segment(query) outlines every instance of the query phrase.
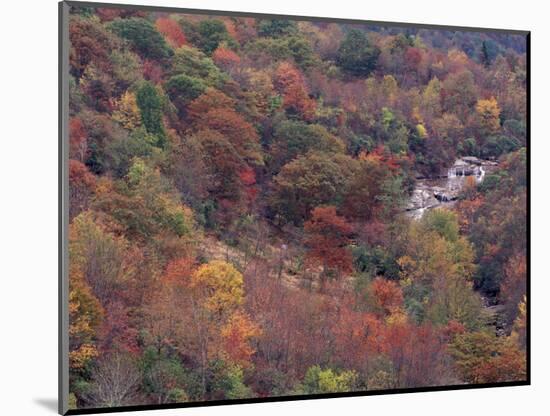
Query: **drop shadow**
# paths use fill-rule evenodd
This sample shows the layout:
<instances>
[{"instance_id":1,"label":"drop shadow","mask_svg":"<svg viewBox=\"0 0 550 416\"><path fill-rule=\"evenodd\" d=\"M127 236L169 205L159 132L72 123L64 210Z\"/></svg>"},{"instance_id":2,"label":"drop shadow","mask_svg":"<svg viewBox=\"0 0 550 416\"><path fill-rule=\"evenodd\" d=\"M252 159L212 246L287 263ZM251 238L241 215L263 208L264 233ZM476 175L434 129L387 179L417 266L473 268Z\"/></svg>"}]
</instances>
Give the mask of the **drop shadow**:
<instances>
[{"instance_id":1,"label":"drop shadow","mask_svg":"<svg viewBox=\"0 0 550 416\"><path fill-rule=\"evenodd\" d=\"M52 412L57 414L58 408L58 400L55 398L35 398L34 401L35 403Z\"/></svg>"}]
</instances>

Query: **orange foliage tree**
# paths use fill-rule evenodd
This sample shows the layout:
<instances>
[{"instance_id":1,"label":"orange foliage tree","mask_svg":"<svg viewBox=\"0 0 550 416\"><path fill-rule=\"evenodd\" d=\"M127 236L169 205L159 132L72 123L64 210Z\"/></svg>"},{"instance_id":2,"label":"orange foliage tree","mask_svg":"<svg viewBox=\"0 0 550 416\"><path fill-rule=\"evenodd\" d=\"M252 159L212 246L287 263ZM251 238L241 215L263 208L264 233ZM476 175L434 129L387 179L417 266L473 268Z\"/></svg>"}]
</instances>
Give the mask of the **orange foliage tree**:
<instances>
[{"instance_id":1,"label":"orange foliage tree","mask_svg":"<svg viewBox=\"0 0 550 416\"><path fill-rule=\"evenodd\" d=\"M251 357L256 350L250 344L251 340L258 337L261 333L260 328L253 322L249 316L242 312L237 312L231 317L226 325L222 329L221 334L223 338L224 345L223 347L232 362L236 363L244 367L249 367L251 364Z\"/></svg>"}]
</instances>

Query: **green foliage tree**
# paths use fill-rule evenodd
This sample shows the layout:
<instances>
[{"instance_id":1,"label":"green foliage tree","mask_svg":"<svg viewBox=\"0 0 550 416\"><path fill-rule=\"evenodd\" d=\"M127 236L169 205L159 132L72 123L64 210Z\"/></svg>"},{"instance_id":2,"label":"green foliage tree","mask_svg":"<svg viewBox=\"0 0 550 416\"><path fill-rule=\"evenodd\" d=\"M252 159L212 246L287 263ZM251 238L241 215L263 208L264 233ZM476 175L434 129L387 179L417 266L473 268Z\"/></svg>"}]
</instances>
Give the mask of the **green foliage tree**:
<instances>
[{"instance_id":1,"label":"green foliage tree","mask_svg":"<svg viewBox=\"0 0 550 416\"><path fill-rule=\"evenodd\" d=\"M356 29L352 29L347 33L346 37L342 42L338 50L337 59L338 65L347 72L356 76L366 77L375 69L380 51L377 47L371 45L363 31Z\"/></svg>"},{"instance_id":2,"label":"green foliage tree","mask_svg":"<svg viewBox=\"0 0 550 416\"><path fill-rule=\"evenodd\" d=\"M177 358L162 357L155 351L148 349L144 354L142 366L143 367L145 391L152 396L157 404L170 403L181 403L189 400L189 397L185 390L188 379L186 372Z\"/></svg>"},{"instance_id":3,"label":"green foliage tree","mask_svg":"<svg viewBox=\"0 0 550 416\"><path fill-rule=\"evenodd\" d=\"M110 60L112 64L112 74L111 74L114 84L114 93L118 94L131 88L143 81L143 77L140 57L135 53L126 49L114 49L110 55Z\"/></svg>"},{"instance_id":4,"label":"green foliage tree","mask_svg":"<svg viewBox=\"0 0 550 416\"><path fill-rule=\"evenodd\" d=\"M483 65L487 67L490 66L497 56L498 56L499 52L497 44L490 39L482 41L481 48L480 59Z\"/></svg>"},{"instance_id":5,"label":"green foliage tree","mask_svg":"<svg viewBox=\"0 0 550 416\"><path fill-rule=\"evenodd\" d=\"M341 208L343 213L350 218L368 221L392 218L402 207L404 196L404 188L399 170L391 159L386 161L382 160L374 151L370 156L360 155L359 159L351 166L353 170L345 189Z\"/></svg>"},{"instance_id":6,"label":"green foliage tree","mask_svg":"<svg viewBox=\"0 0 550 416\"><path fill-rule=\"evenodd\" d=\"M498 337L487 331L480 331L461 334L456 336L450 347L451 354L455 360L455 364L465 381L471 383L484 383L525 380L526 374L526 361L525 356L519 349L513 337Z\"/></svg>"},{"instance_id":7,"label":"green foliage tree","mask_svg":"<svg viewBox=\"0 0 550 416\"><path fill-rule=\"evenodd\" d=\"M302 36L292 35L293 36L259 38L245 45L246 52L257 59L268 54L274 61L284 61L293 60L303 71L311 68L319 62L314 52L310 42Z\"/></svg>"},{"instance_id":8,"label":"green foliage tree","mask_svg":"<svg viewBox=\"0 0 550 416\"><path fill-rule=\"evenodd\" d=\"M193 100L201 95L204 91L206 87L202 81L198 78L191 77L184 74L172 76L166 83L165 87L167 94L178 110L180 115L184 115L186 106Z\"/></svg>"},{"instance_id":9,"label":"green foliage tree","mask_svg":"<svg viewBox=\"0 0 550 416\"><path fill-rule=\"evenodd\" d=\"M344 143L338 138L329 133L326 128L320 125L312 124L308 124L298 121L285 120L276 126L271 144L271 152L273 169L276 173L281 166L300 155L306 154L308 150L315 150L330 153L344 153L345 149Z\"/></svg>"},{"instance_id":10,"label":"green foliage tree","mask_svg":"<svg viewBox=\"0 0 550 416\"><path fill-rule=\"evenodd\" d=\"M399 154L405 154L408 149L408 144L409 132L403 122L397 118L393 112L388 107L383 107L380 115L381 119L380 121L381 127L381 137L383 137L386 142L388 147L392 153Z\"/></svg>"},{"instance_id":11,"label":"green foliage tree","mask_svg":"<svg viewBox=\"0 0 550 416\"><path fill-rule=\"evenodd\" d=\"M278 37L293 34L295 34L297 31L296 23L290 20L282 19L262 19L257 23L258 31L258 35L266 37Z\"/></svg>"},{"instance_id":12,"label":"green foliage tree","mask_svg":"<svg viewBox=\"0 0 550 416\"><path fill-rule=\"evenodd\" d=\"M169 58L174 53L166 42L163 36L158 32L153 24L147 20L142 18L133 17L128 19L118 19L110 23L108 27L119 36L129 41L133 48L144 58L163 61Z\"/></svg>"},{"instance_id":13,"label":"green foliage tree","mask_svg":"<svg viewBox=\"0 0 550 416\"><path fill-rule=\"evenodd\" d=\"M122 178L127 175L129 169L133 162L133 158L160 158L161 150L164 140L164 136L160 136L149 133L142 126L133 131L127 136L119 136L115 138L106 145L106 158L105 165L108 170L113 174L115 178Z\"/></svg>"},{"instance_id":14,"label":"green foliage tree","mask_svg":"<svg viewBox=\"0 0 550 416\"><path fill-rule=\"evenodd\" d=\"M422 228L430 232L435 232L444 239L451 242L456 242L459 238L459 229L457 219L457 215L451 211L443 210L435 210L422 218Z\"/></svg>"},{"instance_id":15,"label":"green foliage tree","mask_svg":"<svg viewBox=\"0 0 550 416\"><path fill-rule=\"evenodd\" d=\"M222 360L216 360L210 364L211 375L208 388L212 396L216 398L230 399L251 398L255 396L251 389L245 384L243 370L238 366L227 363Z\"/></svg>"},{"instance_id":16,"label":"green foliage tree","mask_svg":"<svg viewBox=\"0 0 550 416\"><path fill-rule=\"evenodd\" d=\"M161 175L159 170L150 167L141 159L135 157L124 180L105 186L97 196L95 203L95 208L107 213L117 220L124 229L126 234L134 239L146 241L161 233L168 233L180 238L191 234L194 227L194 222L192 212L182 204L177 194L170 183Z\"/></svg>"},{"instance_id":17,"label":"green foliage tree","mask_svg":"<svg viewBox=\"0 0 550 416\"><path fill-rule=\"evenodd\" d=\"M443 110L457 115L461 120L465 120L473 108L478 98L478 92L472 72L466 69L460 72L450 74L443 83L441 92L442 100L442 106Z\"/></svg>"},{"instance_id":18,"label":"green foliage tree","mask_svg":"<svg viewBox=\"0 0 550 416\"><path fill-rule=\"evenodd\" d=\"M162 101L156 87L151 82L144 82L137 92L136 98L136 102L139 108L141 116L141 120L147 132L157 136L158 143L159 147L164 147L165 139L165 134L162 119Z\"/></svg>"},{"instance_id":19,"label":"green foliage tree","mask_svg":"<svg viewBox=\"0 0 550 416\"><path fill-rule=\"evenodd\" d=\"M219 69L214 63L211 58L200 50L189 46L184 45L176 50L172 59L171 60L170 74L174 76L182 74L191 77L199 79L208 86L219 87L225 79L224 76Z\"/></svg>"},{"instance_id":20,"label":"green foliage tree","mask_svg":"<svg viewBox=\"0 0 550 416\"><path fill-rule=\"evenodd\" d=\"M336 372L329 368L323 370L320 366L316 365L308 369L301 385L298 389L298 392L302 394L316 394L353 391L357 384L357 374L353 371L346 371Z\"/></svg>"},{"instance_id":21,"label":"green foliage tree","mask_svg":"<svg viewBox=\"0 0 550 416\"><path fill-rule=\"evenodd\" d=\"M274 213L279 215L282 222L292 222L296 224L301 224L308 219L313 208L320 205L334 205L338 206L342 199L343 193L350 176L350 169L356 164L354 160L345 155L333 154L325 154L317 152L311 152L303 156L298 157L284 166L274 179L271 203Z\"/></svg>"},{"instance_id":22,"label":"green foliage tree","mask_svg":"<svg viewBox=\"0 0 550 416\"><path fill-rule=\"evenodd\" d=\"M485 139L481 147L480 152L482 157L489 158L493 158L500 157L501 155L510 153L519 150L521 147L521 143L516 139L512 137L504 136L500 135L498 136L490 136Z\"/></svg>"},{"instance_id":23,"label":"green foliage tree","mask_svg":"<svg viewBox=\"0 0 550 416\"><path fill-rule=\"evenodd\" d=\"M216 50L220 43L226 41L230 41L225 25L221 20L213 19L208 19L200 22L197 27L198 38L196 40L197 46L206 53L210 55L215 50Z\"/></svg>"}]
</instances>

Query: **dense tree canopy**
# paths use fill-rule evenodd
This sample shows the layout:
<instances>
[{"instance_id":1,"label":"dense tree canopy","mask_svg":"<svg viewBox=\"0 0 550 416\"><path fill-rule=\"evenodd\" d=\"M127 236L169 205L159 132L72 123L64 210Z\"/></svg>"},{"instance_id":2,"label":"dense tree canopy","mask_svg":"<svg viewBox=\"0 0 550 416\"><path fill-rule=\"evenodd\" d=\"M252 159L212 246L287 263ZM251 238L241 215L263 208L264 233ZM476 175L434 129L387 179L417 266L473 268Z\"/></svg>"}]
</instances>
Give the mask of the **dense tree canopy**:
<instances>
[{"instance_id":1,"label":"dense tree canopy","mask_svg":"<svg viewBox=\"0 0 550 416\"><path fill-rule=\"evenodd\" d=\"M174 13L70 6L69 87L69 349L71 406L80 408L421 387L526 380L527 312L527 173L526 44L523 36L498 33ZM420 194L422 201L421 215L414 217L406 211Z\"/></svg>"}]
</instances>

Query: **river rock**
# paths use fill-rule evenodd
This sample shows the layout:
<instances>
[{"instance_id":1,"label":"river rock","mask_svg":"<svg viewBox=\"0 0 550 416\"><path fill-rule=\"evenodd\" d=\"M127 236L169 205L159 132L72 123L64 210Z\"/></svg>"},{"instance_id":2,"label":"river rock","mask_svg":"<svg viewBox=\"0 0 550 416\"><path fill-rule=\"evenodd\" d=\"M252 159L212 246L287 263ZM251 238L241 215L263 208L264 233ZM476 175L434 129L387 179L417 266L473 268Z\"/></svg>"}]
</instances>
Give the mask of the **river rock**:
<instances>
[{"instance_id":1,"label":"river rock","mask_svg":"<svg viewBox=\"0 0 550 416\"><path fill-rule=\"evenodd\" d=\"M479 166L482 165L483 161L478 158L474 156L465 156L460 159L468 164L471 164Z\"/></svg>"},{"instance_id":2,"label":"river rock","mask_svg":"<svg viewBox=\"0 0 550 416\"><path fill-rule=\"evenodd\" d=\"M434 198L438 201L441 202L448 202L453 201L457 199L460 191L460 188L453 189L438 187L433 187L432 189Z\"/></svg>"},{"instance_id":3,"label":"river rock","mask_svg":"<svg viewBox=\"0 0 550 416\"><path fill-rule=\"evenodd\" d=\"M415 189L412 194L407 205L406 210L408 211L420 209L425 208L430 208L439 204L439 201L435 197L432 192L426 189Z\"/></svg>"},{"instance_id":4,"label":"river rock","mask_svg":"<svg viewBox=\"0 0 550 416\"><path fill-rule=\"evenodd\" d=\"M479 164L475 163L471 163L464 159L472 157L466 157L461 159L457 159L451 168L447 172L446 178L447 177L451 178L459 176L463 177L466 176L479 176L480 172L481 163Z\"/></svg>"},{"instance_id":5,"label":"river rock","mask_svg":"<svg viewBox=\"0 0 550 416\"><path fill-rule=\"evenodd\" d=\"M471 164L463 159L458 159L454 162L453 166L456 167L465 167Z\"/></svg>"}]
</instances>

